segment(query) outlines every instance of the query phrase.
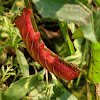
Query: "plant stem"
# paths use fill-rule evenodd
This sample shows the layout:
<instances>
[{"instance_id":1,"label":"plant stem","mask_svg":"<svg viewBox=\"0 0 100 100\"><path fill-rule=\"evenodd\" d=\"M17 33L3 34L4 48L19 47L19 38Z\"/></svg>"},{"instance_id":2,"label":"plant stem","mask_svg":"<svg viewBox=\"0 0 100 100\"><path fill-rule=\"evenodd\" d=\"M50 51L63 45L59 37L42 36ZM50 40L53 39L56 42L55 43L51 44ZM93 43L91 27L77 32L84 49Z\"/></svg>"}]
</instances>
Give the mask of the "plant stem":
<instances>
[{"instance_id":1,"label":"plant stem","mask_svg":"<svg viewBox=\"0 0 100 100\"><path fill-rule=\"evenodd\" d=\"M96 85L96 100L100 100L100 83L99 83L97 84Z\"/></svg>"},{"instance_id":2,"label":"plant stem","mask_svg":"<svg viewBox=\"0 0 100 100\"><path fill-rule=\"evenodd\" d=\"M33 11L32 11L31 18L32 23L34 31L37 32L38 32L38 30L35 20L34 16ZM30 1L31 0L24 0L25 4L27 9L31 9L32 10L32 7Z\"/></svg>"},{"instance_id":3,"label":"plant stem","mask_svg":"<svg viewBox=\"0 0 100 100\"><path fill-rule=\"evenodd\" d=\"M67 45L68 45L70 52L70 53L72 56L75 52L73 44L71 40L70 39L68 32L68 27L66 22L64 22L58 21L58 23L62 32L63 37L66 44Z\"/></svg>"},{"instance_id":4,"label":"plant stem","mask_svg":"<svg viewBox=\"0 0 100 100\"><path fill-rule=\"evenodd\" d=\"M81 69L83 66L83 62L85 61L87 50L88 45L88 41L87 39L84 45L84 49L81 51L83 51L82 56L82 60L80 66ZM77 80L76 85L77 86L78 86L82 75L81 72Z\"/></svg>"},{"instance_id":5,"label":"plant stem","mask_svg":"<svg viewBox=\"0 0 100 100\"><path fill-rule=\"evenodd\" d=\"M91 14L92 14L92 11L82 3L78 1L77 1L81 6Z\"/></svg>"},{"instance_id":6,"label":"plant stem","mask_svg":"<svg viewBox=\"0 0 100 100\"><path fill-rule=\"evenodd\" d=\"M69 62L68 62L64 60L60 57L59 56L59 61L65 64L70 67L72 67L78 71L81 72L83 72L83 70L77 67L79 66L73 63ZM38 29L34 18L34 14L32 12L31 17L31 19L34 31L38 32ZM27 8L32 10L31 3L30 5L30 0L24 0L26 7ZM50 55L54 57L57 55L53 52L51 51L50 51ZM43 41L40 36L39 41L41 44ZM47 50L48 49L45 45L44 48L44 50Z\"/></svg>"},{"instance_id":7,"label":"plant stem","mask_svg":"<svg viewBox=\"0 0 100 100\"><path fill-rule=\"evenodd\" d=\"M87 80L87 100L96 100L100 100L99 97L100 99L100 96L96 95L97 93L95 92L97 92L96 88L96 84ZM99 90L98 93L100 92ZM100 94L99 93L99 95L100 95Z\"/></svg>"},{"instance_id":8,"label":"plant stem","mask_svg":"<svg viewBox=\"0 0 100 100\"><path fill-rule=\"evenodd\" d=\"M86 84L87 88L87 100L91 100L91 97L89 84L88 80Z\"/></svg>"},{"instance_id":9,"label":"plant stem","mask_svg":"<svg viewBox=\"0 0 100 100\"><path fill-rule=\"evenodd\" d=\"M46 70L46 85L48 85L48 70L46 68L45 72Z\"/></svg>"}]
</instances>

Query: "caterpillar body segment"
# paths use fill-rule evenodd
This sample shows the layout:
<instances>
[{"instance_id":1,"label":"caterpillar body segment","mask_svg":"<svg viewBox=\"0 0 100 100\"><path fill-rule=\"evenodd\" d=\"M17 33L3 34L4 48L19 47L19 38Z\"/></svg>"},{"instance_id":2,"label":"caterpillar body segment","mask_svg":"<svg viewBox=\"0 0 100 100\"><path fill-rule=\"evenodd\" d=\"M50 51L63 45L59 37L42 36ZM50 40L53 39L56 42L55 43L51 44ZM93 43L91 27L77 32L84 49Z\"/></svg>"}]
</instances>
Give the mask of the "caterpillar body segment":
<instances>
[{"instance_id":1,"label":"caterpillar body segment","mask_svg":"<svg viewBox=\"0 0 100 100\"><path fill-rule=\"evenodd\" d=\"M49 50L44 50L44 45L46 44L42 43L39 43L40 34L39 32L35 32L32 25L30 18L30 16L32 12L30 9L24 8L22 12L21 16L20 16L16 19L13 21L17 26L19 30L22 37L23 41L24 42L27 49L29 53L33 58L35 60L39 63L45 68L47 69L58 77L69 81L79 76L79 72L75 69L71 67L66 65L59 61L59 56L57 55L54 57L50 55L50 50L48 49Z\"/></svg>"}]
</instances>

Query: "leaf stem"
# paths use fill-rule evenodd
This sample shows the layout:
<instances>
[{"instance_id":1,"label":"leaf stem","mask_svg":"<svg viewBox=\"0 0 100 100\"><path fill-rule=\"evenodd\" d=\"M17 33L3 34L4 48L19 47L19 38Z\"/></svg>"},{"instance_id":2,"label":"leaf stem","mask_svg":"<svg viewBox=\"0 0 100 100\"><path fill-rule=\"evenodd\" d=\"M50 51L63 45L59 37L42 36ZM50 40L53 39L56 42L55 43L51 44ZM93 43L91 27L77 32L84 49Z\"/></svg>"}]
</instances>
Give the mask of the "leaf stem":
<instances>
[{"instance_id":1,"label":"leaf stem","mask_svg":"<svg viewBox=\"0 0 100 100\"><path fill-rule=\"evenodd\" d=\"M77 1L81 6L91 14L92 14L92 11L88 8L82 3L78 1Z\"/></svg>"},{"instance_id":2,"label":"leaf stem","mask_svg":"<svg viewBox=\"0 0 100 100\"><path fill-rule=\"evenodd\" d=\"M34 31L37 32L38 32L38 30L35 20L32 8L30 1L31 0L24 0L25 4L27 9L31 9L32 10L31 19Z\"/></svg>"}]
</instances>

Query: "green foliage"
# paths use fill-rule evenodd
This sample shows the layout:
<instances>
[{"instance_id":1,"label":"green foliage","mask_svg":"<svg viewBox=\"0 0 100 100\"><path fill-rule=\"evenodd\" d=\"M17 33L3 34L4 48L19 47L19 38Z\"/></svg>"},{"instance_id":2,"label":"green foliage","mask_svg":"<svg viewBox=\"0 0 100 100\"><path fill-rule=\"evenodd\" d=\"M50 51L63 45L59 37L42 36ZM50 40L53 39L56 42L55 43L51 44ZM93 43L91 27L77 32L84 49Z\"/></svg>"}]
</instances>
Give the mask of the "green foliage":
<instances>
[{"instance_id":1,"label":"green foliage","mask_svg":"<svg viewBox=\"0 0 100 100\"><path fill-rule=\"evenodd\" d=\"M94 30L96 37L96 38L100 43L100 10L98 10L94 12Z\"/></svg>"},{"instance_id":2,"label":"green foliage","mask_svg":"<svg viewBox=\"0 0 100 100\"><path fill-rule=\"evenodd\" d=\"M1 83L7 82L6 81L11 75L15 75L14 71L15 70L10 67L7 67L6 71L4 68L4 65L2 65L1 70L1 75L0 75L2 78L1 79Z\"/></svg>"},{"instance_id":3,"label":"green foliage","mask_svg":"<svg viewBox=\"0 0 100 100\"><path fill-rule=\"evenodd\" d=\"M75 1L73 0L74 1L70 0L66 0L68 1L64 0L63 1L61 0L47 0L49 1L45 0L32 0L34 4L35 4L37 8L40 12L43 17L46 18L59 19L60 21L64 21L78 23L84 24L88 22L87 21L86 19L90 16L90 13L89 13L83 8L79 5L75 4ZM74 2L74 6L73 4Z\"/></svg>"},{"instance_id":4,"label":"green foliage","mask_svg":"<svg viewBox=\"0 0 100 100\"><path fill-rule=\"evenodd\" d=\"M2 19L0 28L1 34L0 32L0 37L2 40L6 38L8 38L5 40L7 41L3 43L3 42L1 43L5 46L4 47L3 49L9 46L12 46L14 48L18 47L20 44L21 37L17 28L14 27L12 23L10 18L3 16L0 18ZM19 37L20 37L20 38L19 39ZM12 41L11 42L11 40L12 40ZM0 47L1 47L1 46L0 45Z\"/></svg>"},{"instance_id":5,"label":"green foliage","mask_svg":"<svg viewBox=\"0 0 100 100\"><path fill-rule=\"evenodd\" d=\"M75 32L72 37L73 39L80 38L85 38L93 42L96 42L96 37L94 33L94 25L93 27L92 23L88 23L87 25L81 25L77 30L76 28Z\"/></svg>"},{"instance_id":6,"label":"green foliage","mask_svg":"<svg viewBox=\"0 0 100 100\"><path fill-rule=\"evenodd\" d=\"M77 28L72 36L72 39L83 38L84 37L81 27L78 27L78 30Z\"/></svg>"},{"instance_id":7,"label":"green foliage","mask_svg":"<svg viewBox=\"0 0 100 100\"><path fill-rule=\"evenodd\" d=\"M73 100L78 100L75 96L70 93L70 92L67 91L65 92L59 97L58 96L56 100L70 100L75 99Z\"/></svg>"},{"instance_id":8,"label":"green foliage","mask_svg":"<svg viewBox=\"0 0 100 100\"><path fill-rule=\"evenodd\" d=\"M76 51L74 55L71 55L65 58L66 61L71 62L78 64L80 64L82 60L82 54L81 50L82 46L81 46L83 39L79 38L81 39L78 39L74 40L74 44Z\"/></svg>"},{"instance_id":9,"label":"green foliage","mask_svg":"<svg viewBox=\"0 0 100 100\"><path fill-rule=\"evenodd\" d=\"M91 48L91 59L89 72L89 76L90 80L91 80L96 83L99 83L100 81L100 45L97 41L97 43L92 43Z\"/></svg>"},{"instance_id":10,"label":"green foliage","mask_svg":"<svg viewBox=\"0 0 100 100\"><path fill-rule=\"evenodd\" d=\"M74 95L65 89L61 83L57 80L53 74L52 75L52 79L53 77L52 82L56 83L55 84L53 87L54 94L52 98L52 100L74 100L72 99L77 100L78 100Z\"/></svg>"},{"instance_id":11,"label":"green foliage","mask_svg":"<svg viewBox=\"0 0 100 100\"><path fill-rule=\"evenodd\" d=\"M29 75L29 66L26 59L24 55L20 50L16 49L17 59L18 62L21 70L24 77L28 77Z\"/></svg>"},{"instance_id":12,"label":"green foliage","mask_svg":"<svg viewBox=\"0 0 100 100\"><path fill-rule=\"evenodd\" d=\"M81 26L82 31L85 38L93 42L96 42L96 38L94 34L94 29L92 23L88 23L87 25Z\"/></svg>"},{"instance_id":13,"label":"green foliage","mask_svg":"<svg viewBox=\"0 0 100 100\"><path fill-rule=\"evenodd\" d=\"M55 40L55 45L57 53L57 54L63 58L68 57L66 56L70 56L71 52L70 54L69 46L65 43L64 44L63 39L59 38L61 39Z\"/></svg>"},{"instance_id":14,"label":"green foliage","mask_svg":"<svg viewBox=\"0 0 100 100\"><path fill-rule=\"evenodd\" d=\"M99 7L100 5L100 0L95 0L95 1L98 5Z\"/></svg>"},{"instance_id":15,"label":"green foliage","mask_svg":"<svg viewBox=\"0 0 100 100\"><path fill-rule=\"evenodd\" d=\"M59 25L63 35L66 45L68 45L70 53L72 56L75 52L74 47L72 41L71 41L67 31L67 23L64 22L60 23L62 22L58 22Z\"/></svg>"},{"instance_id":16,"label":"green foliage","mask_svg":"<svg viewBox=\"0 0 100 100\"><path fill-rule=\"evenodd\" d=\"M11 84L9 88L5 91L4 92L2 98L5 100L18 100L25 96L27 92L28 93L32 87L32 85L33 87L35 83L36 85L36 80L38 76L41 72L35 75L29 76L31 77L26 77L22 79L20 79L20 80L15 82Z\"/></svg>"}]
</instances>

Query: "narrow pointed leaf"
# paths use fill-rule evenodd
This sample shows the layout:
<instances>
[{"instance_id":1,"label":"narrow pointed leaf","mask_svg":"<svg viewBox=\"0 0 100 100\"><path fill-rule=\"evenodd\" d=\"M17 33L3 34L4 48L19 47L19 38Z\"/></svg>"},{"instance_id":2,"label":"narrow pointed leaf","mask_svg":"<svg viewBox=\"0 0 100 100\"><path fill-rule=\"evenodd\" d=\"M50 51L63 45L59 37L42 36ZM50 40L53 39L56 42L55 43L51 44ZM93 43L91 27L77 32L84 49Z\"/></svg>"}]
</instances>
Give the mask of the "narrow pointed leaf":
<instances>
[{"instance_id":1,"label":"narrow pointed leaf","mask_svg":"<svg viewBox=\"0 0 100 100\"><path fill-rule=\"evenodd\" d=\"M29 75L29 66L26 59L24 55L20 50L16 49L17 56L17 60L19 64L21 70L24 77L28 77Z\"/></svg>"},{"instance_id":2,"label":"narrow pointed leaf","mask_svg":"<svg viewBox=\"0 0 100 100\"><path fill-rule=\"evenodd\" d=\"M73 44L69 36L67 29L68 27L66 22L61 22L59 21L58 23L62 32L66 45L67 43L70 50L70 54L73 55L75 52Z\"/></svg>"}]
</instances>

